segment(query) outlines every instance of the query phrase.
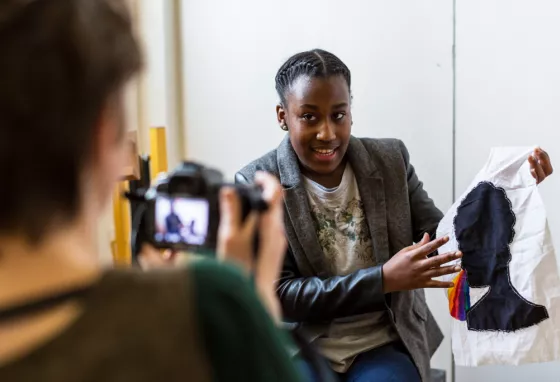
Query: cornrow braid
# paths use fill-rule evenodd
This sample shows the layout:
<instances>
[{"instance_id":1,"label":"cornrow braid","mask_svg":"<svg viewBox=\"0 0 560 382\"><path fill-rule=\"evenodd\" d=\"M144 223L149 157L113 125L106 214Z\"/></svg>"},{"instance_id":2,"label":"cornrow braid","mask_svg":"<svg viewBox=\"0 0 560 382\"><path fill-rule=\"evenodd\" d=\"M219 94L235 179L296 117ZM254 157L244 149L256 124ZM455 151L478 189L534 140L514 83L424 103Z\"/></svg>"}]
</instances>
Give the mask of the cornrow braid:
<instances>
[{"instance_id":1,"label":"cornrow braid","mask_svg":"<svg viewBox=\"0 0 560 382\"><path fill-rule=\"evenodd\" d=\"M349 90L351 86L351 74L348 68L338 57L331 53L320 49L314 49L314 50L298 53L289 58L281 67L278 71L275 79L277 92L283 105L286 105L286 95L292 85L299 77L303 75L311 77L327 77L339 75L343 76L347 83Z\"/></svg>"}]
</instances>

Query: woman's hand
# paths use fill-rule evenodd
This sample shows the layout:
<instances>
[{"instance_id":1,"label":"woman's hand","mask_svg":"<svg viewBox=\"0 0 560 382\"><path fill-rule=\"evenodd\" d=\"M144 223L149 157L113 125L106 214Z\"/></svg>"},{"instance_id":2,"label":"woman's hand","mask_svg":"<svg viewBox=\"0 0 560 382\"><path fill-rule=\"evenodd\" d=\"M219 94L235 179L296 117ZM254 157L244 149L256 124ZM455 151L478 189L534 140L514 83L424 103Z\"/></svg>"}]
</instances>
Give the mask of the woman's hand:
<instances>
[{"instance_id":1,"label":"woman's hand","mask_svg":"<svg viewBox=\"0 0 560 382\"><path fill-rule=\"evenodd\" d=\"M530 170L532 175L536 180L538 185L540 183L553 173L553 170L549 155L545 151L538 147L528 159L530 164L531 169Z\"/></svg>"},{"instance_id":2,"label":"woman's hand","mask_svg":"<svg viewBox=\"0 0 560 382\"><path fill-rule=\"evenodd\" d=\"M242 221L242 210L241 203L235 189L229 187L221 189L220 198L220 222L218 232L217 254L219 259L223 261L228 261L237 265L248 275L253 272L253 256L254 258L253 245L258 217L255 212L250 213L244 221Z\"/></svg>"},{"instance_id":3,"label":"woman's hand","mask_svg":"<svg viewBox=\"0 0 560 382\"><path fill-rule=\"evenodd\" d=\"M144 244L138 256L138 261L142 269L146 270L162 268L172 268L176 266L178 262L178 258L177 253L169 249L162 252L155 248L149 244Z\"/></svg>"},{"instance_id":4,"label":"woman's hand","mask_svg":"<svg viewBox=\"0 0 560 382\"><path fill-rule=\"evenodd\" d=\"M250 214L245 220L241 222L241 202L233 189L224 189L221 194L220 201L221 217L218 235L218 255L220 259L238 264L246 272L253 275L258 292L269 312L278 323L281 319L281 311L275 288L281 269L287 246L283 216L284 212L282 187L276 178L266 173L257 173L255 180L263 189L263 197L268 205L268 209L258 217L254 214ZM258 252L255 256L253 249L254 236L257 231L259 235L259 245Z\"/></svg>"},{"instance_id":5,"label":"woman's hand","mask_svg":"<svg viewBox=\"0 0 560 382\"><path fill-rule=\"evenodd\" d=\"M433 280L433 278L458 272L461 269L459 265L443 266L442 265L463 256L460 252L455 252L438 255L428 258L427 256L432 253L447 242L450 238L444 237L430 241L430 236L426 233L420 242L408 247L404 248L383 265L383 279L384 293L425 288L448 288L453 286L453 282L445 282Z\"/></svg>"}]
</instances>

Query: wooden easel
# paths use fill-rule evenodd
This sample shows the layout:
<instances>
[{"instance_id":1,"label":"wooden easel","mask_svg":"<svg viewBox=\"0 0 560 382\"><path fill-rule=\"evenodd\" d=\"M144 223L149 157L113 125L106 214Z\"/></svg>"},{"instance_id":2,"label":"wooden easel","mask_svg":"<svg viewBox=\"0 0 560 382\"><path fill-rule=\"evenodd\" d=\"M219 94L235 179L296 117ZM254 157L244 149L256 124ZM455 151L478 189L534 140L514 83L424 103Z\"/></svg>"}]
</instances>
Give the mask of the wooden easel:
<instances>
[{"instance_id":1,"label":"wooden easel","mask_svg":"<svg viewBox=\"0 0 560 382\"><path fill-rule=\"evenodd\" d=\"M129 201L123 196L128 190L141 185L149 185L151 179L154 179L160 172L167 172L167 149L165 127L154 127L150 129L150 154L148 159L146 155L140 156L138 152L137 133L134 131L129 132L126 139L129 149L128 164L123 168L122 181L116 186L113 197L113 215L115 231L115 238L111 245L114 263L118 267L128 267L132 264L131 237L131 218L132 214ZM149 160L150 169L142 169L141 164Z\"/></svg>"}]
</instances>

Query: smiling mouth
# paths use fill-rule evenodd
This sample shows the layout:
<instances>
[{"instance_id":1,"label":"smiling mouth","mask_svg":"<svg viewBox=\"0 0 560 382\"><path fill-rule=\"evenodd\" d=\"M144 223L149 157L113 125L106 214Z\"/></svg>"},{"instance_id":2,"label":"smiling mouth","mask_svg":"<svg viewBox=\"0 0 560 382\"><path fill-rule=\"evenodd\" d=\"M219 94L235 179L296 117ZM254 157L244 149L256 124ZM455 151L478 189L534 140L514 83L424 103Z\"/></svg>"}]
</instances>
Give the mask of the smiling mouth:
<instances>
[{"instance_id":1,"label":"smiling mouth","mask_svg":"<svg viewBox=\"0 0 560 382\"><path fill-rule=\"evenodd\" d=\"M321 157L329 157L335 154L335 153L338 148L312 148L312 151Z\"/></svg>"}]
</instances>

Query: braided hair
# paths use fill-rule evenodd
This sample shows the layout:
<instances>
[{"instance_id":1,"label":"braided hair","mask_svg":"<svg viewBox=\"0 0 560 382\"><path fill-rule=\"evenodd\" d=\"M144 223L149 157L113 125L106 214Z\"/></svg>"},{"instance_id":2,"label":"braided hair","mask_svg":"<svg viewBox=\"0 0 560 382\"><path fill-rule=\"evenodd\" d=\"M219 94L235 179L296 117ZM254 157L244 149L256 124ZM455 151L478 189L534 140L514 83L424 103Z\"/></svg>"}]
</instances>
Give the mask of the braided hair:
<instances>
[{"instance_id":1,"label":"braided hair","mask_svg":"<svg viewBox=\"0 0 560 382\"><path fill-rule=\"evenodd\" d=\"M281 67L278 71L275 79L277 92L280 98L282 105L286 106L286 95L292 85L299 77L303 75L311 77L327 77L341 75L347 83L349 90L351 85L351 74L348 68L338 57L331 53L320 49L314 49L314 50L298 53L289 58Z\"/></svg>"}]
</instances>

